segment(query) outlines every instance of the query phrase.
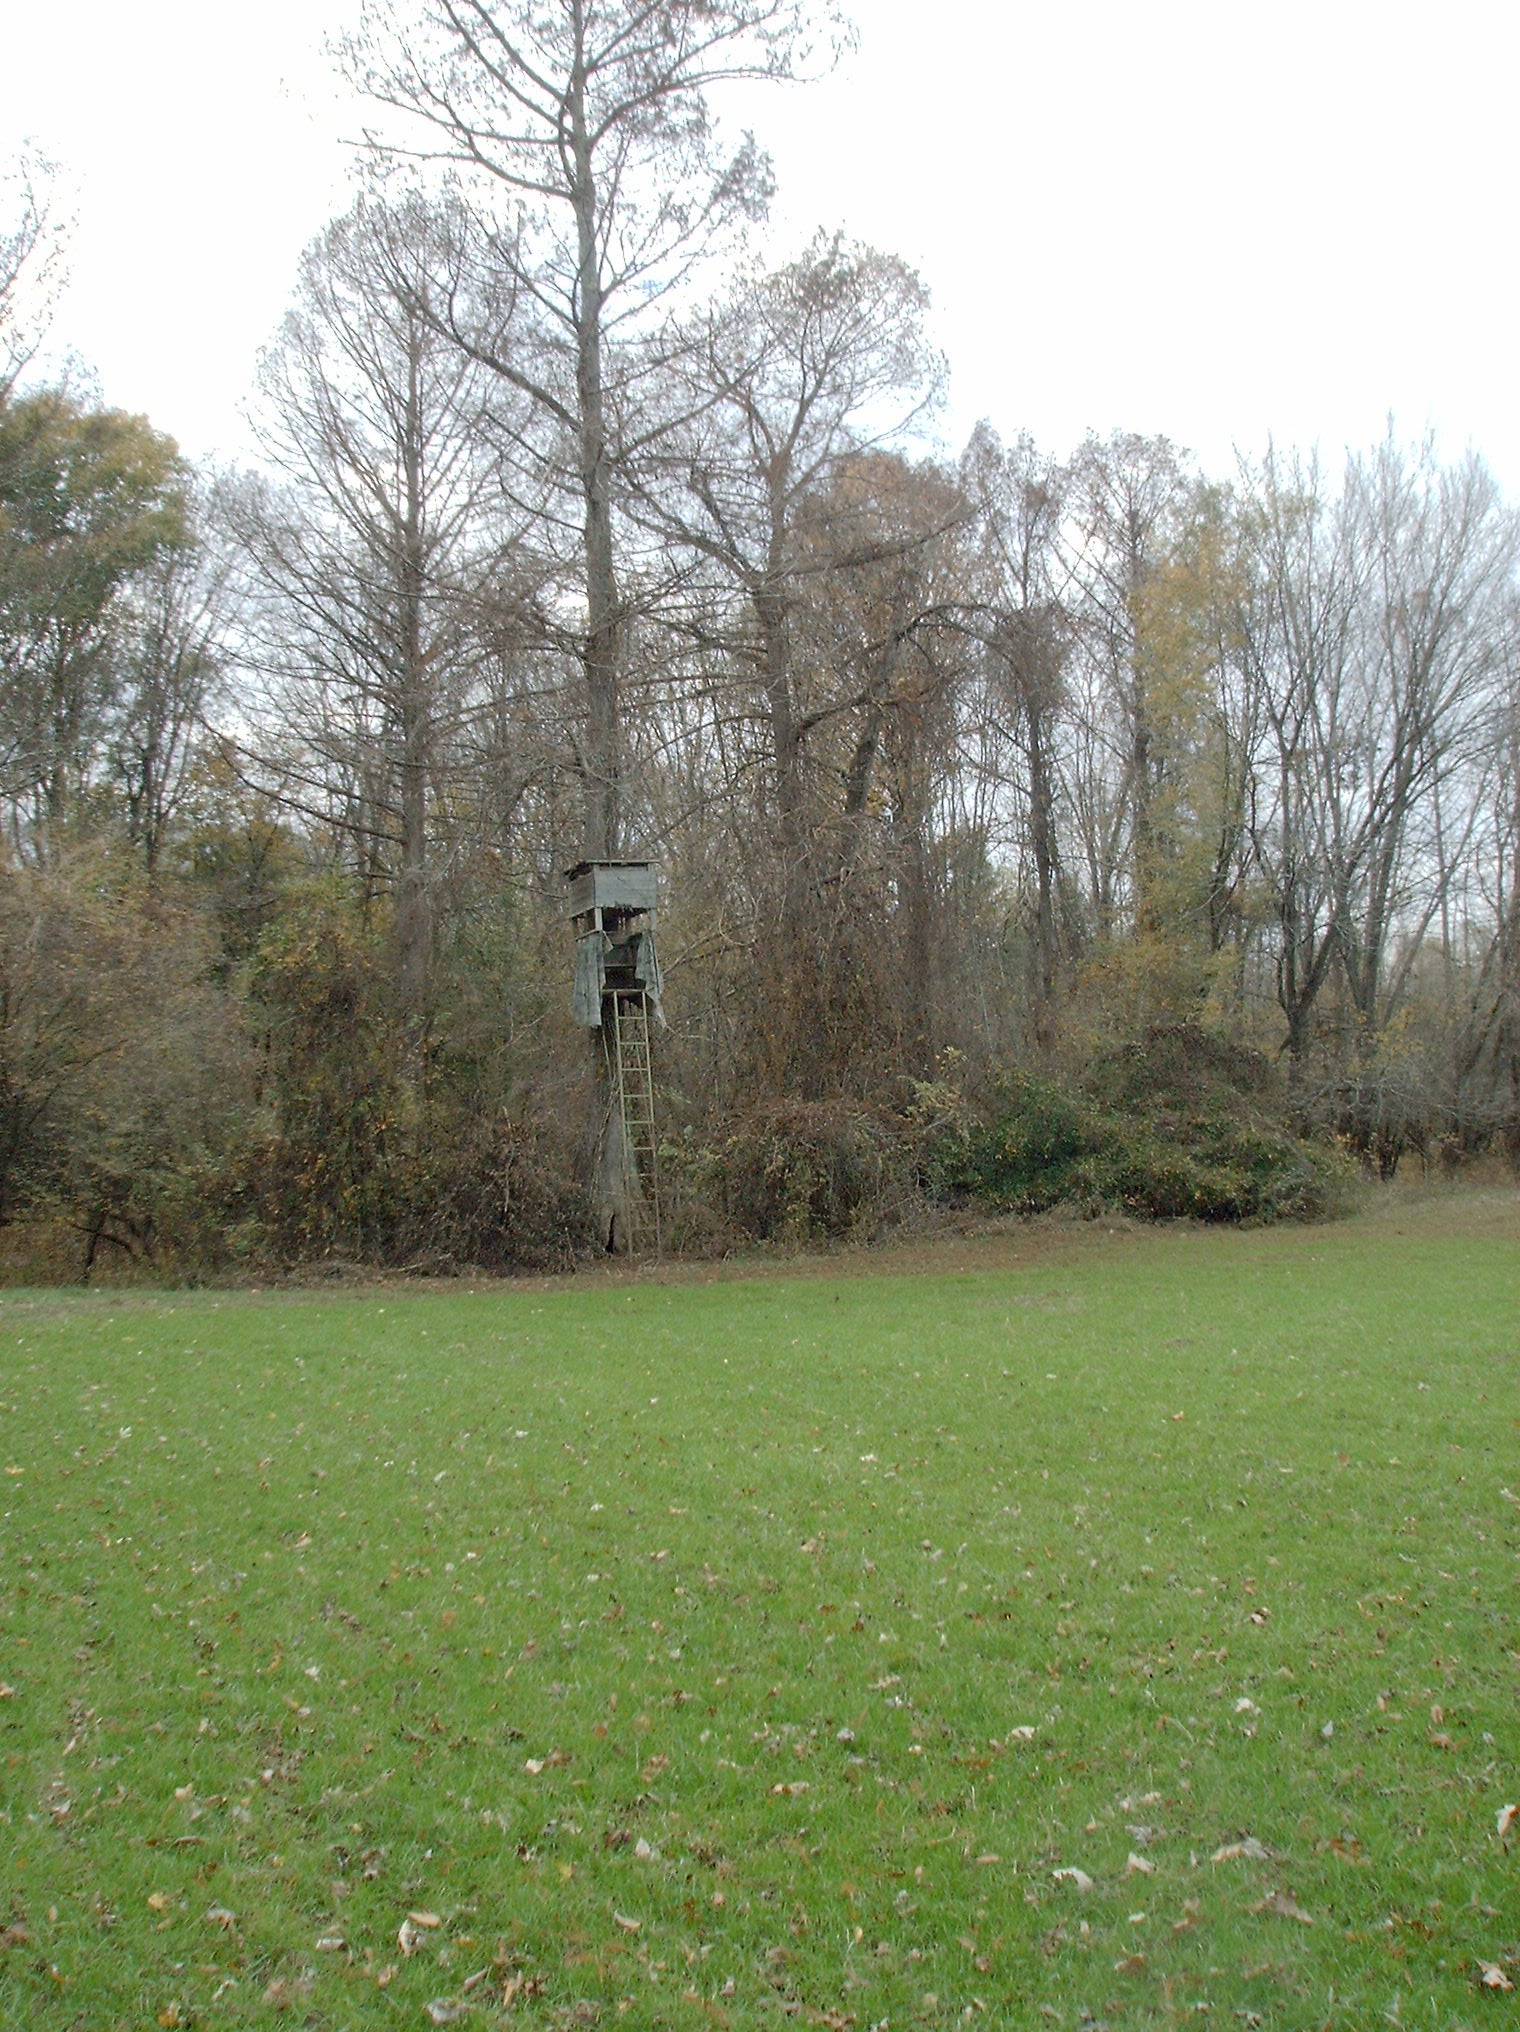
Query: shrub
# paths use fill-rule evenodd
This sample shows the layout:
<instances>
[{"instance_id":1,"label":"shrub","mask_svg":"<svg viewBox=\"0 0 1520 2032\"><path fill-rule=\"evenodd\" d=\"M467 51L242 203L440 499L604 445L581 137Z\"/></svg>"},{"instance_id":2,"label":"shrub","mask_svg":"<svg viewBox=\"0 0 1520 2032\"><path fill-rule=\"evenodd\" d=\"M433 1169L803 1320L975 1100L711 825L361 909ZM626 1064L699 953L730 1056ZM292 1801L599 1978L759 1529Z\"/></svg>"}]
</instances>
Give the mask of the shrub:
<instances>
[{"instance_id":1,"label":"shrub","mask_svg":"<svg viewBox=\"0 0 1520 2032\"><path fill-rule=\"evenodd\" d=\"M546 1124L528 1115L503 1115L495 1121L463 1117L445 1128L441 1124L403 1167L397 1182L395 1219L386 1254L394 1266L437 1273L472 1266L497 1273L567 1269L585 1245L590 1231L590 1209L584 1183L574 1173L565 1141Z\"/></svg>"},{"instance_id":2,"label":"shrub","mask_svg":"<svg viewBox=\"0 0 1520 2032\"><path fill-rule=\"evenodd\" d=\"M1298 1139L1271 1115L1272 1069L1260 1056L1187 1025L1172 1025L1145 1034L1098 1059L1073 1086L1016 1074L1001 1086L983 1123L943 1138L930 1159L930 1182L948 1193L1009 1211L1038 1212L1063 1204L1089 1210L1111 1205L1141 1217L1236 1221L1323 1218L1339 1204L1345 1171L1330 1151Z\"/></svg>"},{"instance_id":3,"label":"shrub","mask_svg":"<svg viewBox=\"0 0 1520 2032\"><path fill-rule=\"evenodd\" d=\"M889 1112L842 1100L768 1102L731 1119L717 1139L686 1159L687 1187L718 1203L730 1228L741 1237L792 1245L843 1238L871 1231L900 1206L914 1191L912 1141L907 1125Z\"/></svg>"},{"instance_id":4,"label":"shrub","mask_svg":"<svg viewBox=\"0 0 1520 2032\"><path fill-rule=\"evenodd\" d=\"M1280 1100L1278 1077L1267 1055L1195 1022L1156 1024L1096 1055L1081 1077L1082 1090L1095 1102L1111 1110L1149 1110L1161 1106L1198 1112L1221 1106L1237 1116L1246 1101L1271 1111Z\"/></svg>"},{"instance_id":5,"label":"shrub","mask_svg":"<svg viewBox=\"0 0 1520 2032\"><path fill-rule=\"evenodd\" d=\"M1043 1211L1062 1200L1086 1197L1078 1188L1086 1176L1100 1197L1106 1196L1092 1161L1103 1159L1109 1138L1102 1122L1077 1097L1054 1082L1016 1074L1000 1087L987 1122L946 1138L928 1157L927 1181L933 1189L983 1200L999 1208L1027 1212Z\"/></svg>"}]
</instances>

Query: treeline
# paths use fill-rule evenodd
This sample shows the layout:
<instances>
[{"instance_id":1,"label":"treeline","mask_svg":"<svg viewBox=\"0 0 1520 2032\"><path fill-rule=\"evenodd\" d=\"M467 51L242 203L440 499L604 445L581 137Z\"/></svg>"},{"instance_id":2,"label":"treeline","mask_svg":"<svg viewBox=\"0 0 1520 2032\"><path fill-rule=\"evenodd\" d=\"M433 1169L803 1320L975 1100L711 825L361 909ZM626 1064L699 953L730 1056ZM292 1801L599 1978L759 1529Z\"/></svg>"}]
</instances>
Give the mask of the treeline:
<instances>
[{"instance_id":1,"label":"treeline","mask_svg":"<svg viewBox=\"0 0 1520 2032\"><path fill-rule=\"evenodd\" d=\"M768 0L527 10L374 6L345 61L376 110L379 175L309 251L257 388L258 470L197 473L151 425L27 371L50 240L43 184L20 179L0 255L0 1225L29 1275L145 1258L179 1273L329 1257L428 1267L564 1262L588 1239L584 1169L598 1096L584 1034L572 1028L563 869L584 856L656 860L670 1029L657 1043L668 1234L684 1247L868 1226L929 1192L1035 1206L1057 1196L1224 1216L1316 1211L1326 1172L1299 1139L1330 1141L1387 1175L1409 1148L1450 1163L1498 1146L1520 1160L1520 526L1482 464L1388 441L1336 465L1278 447L1213 477L1165 440L1115 434L1060 458L981 426L958 458L928 448L942 378L917 277L895 257L828 235L777 267L748 251L770 178L752 142L723 151L709 109L732 79L800 73L813 60L818 24Z\"/></svg>"}]
</instances>

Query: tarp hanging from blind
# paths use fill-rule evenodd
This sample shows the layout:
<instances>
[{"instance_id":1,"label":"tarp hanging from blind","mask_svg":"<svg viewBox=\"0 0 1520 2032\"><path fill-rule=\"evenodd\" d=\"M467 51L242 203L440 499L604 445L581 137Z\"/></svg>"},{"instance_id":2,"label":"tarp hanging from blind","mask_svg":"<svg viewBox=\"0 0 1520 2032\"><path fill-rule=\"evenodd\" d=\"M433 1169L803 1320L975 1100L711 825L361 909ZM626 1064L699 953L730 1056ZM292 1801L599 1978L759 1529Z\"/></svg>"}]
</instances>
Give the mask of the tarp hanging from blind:
<instances>
[{"instance_id":1,"label":"tarp hanging from blind","mask_svg":"<svg viewBox=\"0 0 1520 2032\"><path fill-rule=\"evenodd\" d=\"M628 983L627 962L631 958L632 982L641 989L661 1028L665 1027L662 1005L663 979L652 931L639 931L626 940L617 944L604 933L592 930L577 939L572 1008L575 1022L582 1027L599 1028L603 1021L602 1004L607 985L608 955L616 951L624 963L618 979L625 988Z\"/></svg>"},{"instance_id":2,"label":"tarp hanging from blind","mask_svg":"<svg viewBox=\"0 0 1520 2032\"><path fill-rule=\"evenodd\" d=\"M665 1027L662 1005L663 980L652 930L645 930L634 935L634 975L658 1021L661 1028Z\"/></svg>"},{"instance_id":3,"label":"tarp hanging from blind","mask_svg":"<svg viewBox=\"0 0 1520 2032\"><path fill-rule=\"evenodd\" d=\"M603 990L605 981L605 954L609 942L601 932L593 931L577 939L573 999L574 1021L580 1026L595 1029L601 1027Z\"/></svg>"}]
</instances>

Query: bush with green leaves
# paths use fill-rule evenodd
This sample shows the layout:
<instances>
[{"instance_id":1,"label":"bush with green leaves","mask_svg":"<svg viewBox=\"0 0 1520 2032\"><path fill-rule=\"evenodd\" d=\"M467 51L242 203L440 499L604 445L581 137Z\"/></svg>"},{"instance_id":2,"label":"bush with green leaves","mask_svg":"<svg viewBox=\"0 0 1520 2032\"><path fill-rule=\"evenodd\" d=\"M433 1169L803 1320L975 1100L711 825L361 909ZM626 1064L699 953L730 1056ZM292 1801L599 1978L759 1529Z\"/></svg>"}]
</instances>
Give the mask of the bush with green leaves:
<instances>
[{"instance_id":1,"label":"bush with green leaves","mask_svg":"<svg viewBox=\"0 0 1520 2032\"><path fill-rule=\"evenodd\" d=\"M1094 1060L1079 1080L1067 1083L1017 1072L1001 1081L983 1121L944 1136L930 1153L926 1174L932 1189L1002 1210L1035 1213L1066 1204L1088 1212L1111 1206L1140 1217L1236 1221L1322 1218L1335 1209L1345 1178L1344 1166L1328 1148L1303 1142L1275 1118L1272 1068L1257 1055L1192 1026L1176 1025L1154 1030Z\"/></svg>"}]
</instances>

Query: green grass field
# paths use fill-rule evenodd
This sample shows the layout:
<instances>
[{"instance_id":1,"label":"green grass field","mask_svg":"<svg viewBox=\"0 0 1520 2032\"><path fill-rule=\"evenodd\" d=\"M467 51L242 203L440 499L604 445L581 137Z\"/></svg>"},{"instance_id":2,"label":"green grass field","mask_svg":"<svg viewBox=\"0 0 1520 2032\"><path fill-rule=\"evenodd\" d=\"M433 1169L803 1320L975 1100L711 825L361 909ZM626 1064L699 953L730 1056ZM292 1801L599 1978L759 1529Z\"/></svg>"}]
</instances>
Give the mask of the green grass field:
<instances>
[{"instance_id":1,"label":"green grass field","mask_svg":"<svg viewBox=\"0 0 1520 2032\"><path fill-rule=\"evenodd\" d=\"M1043 1230L745 1278L690 1272L497 1288L204 1295L7 1295L0 1317L0 2025L50 2028L243 2025L824 2026L1513 2025L1520 1992L1520 1830L1502 1840L1497 1816L1520 1795L1520 1204L1499 1192L1425 1197L1317 1231Z\"/></svg>"}]
</instances>

